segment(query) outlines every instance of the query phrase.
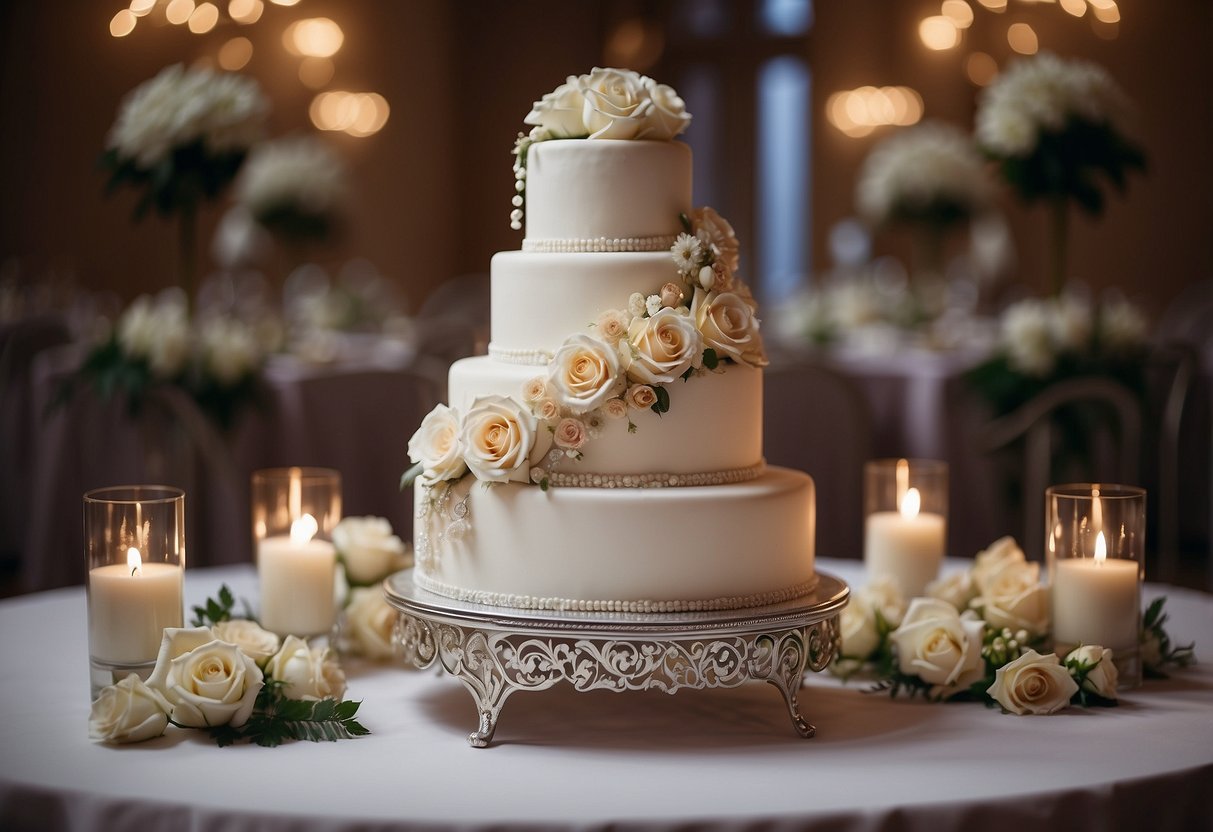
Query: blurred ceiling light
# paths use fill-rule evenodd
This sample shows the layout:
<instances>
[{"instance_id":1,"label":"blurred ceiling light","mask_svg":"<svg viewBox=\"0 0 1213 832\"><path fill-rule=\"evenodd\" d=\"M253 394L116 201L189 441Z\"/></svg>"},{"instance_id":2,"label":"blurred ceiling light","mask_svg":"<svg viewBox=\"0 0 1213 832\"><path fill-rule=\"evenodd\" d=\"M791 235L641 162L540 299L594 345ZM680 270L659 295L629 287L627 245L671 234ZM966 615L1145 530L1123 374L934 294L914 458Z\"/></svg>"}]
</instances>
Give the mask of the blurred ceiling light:
<instances>
[{"instance_id":1,"label":"blurred ceiling light","mask_svg":"<svg viewBox=\"0 0 1213 832\"><path fill-rule=\"evenodd\" d=\"M919 25L919 36L925 46L930 49L938 51L950 49L958 44L960 36L957 27L948 17L938 15L924 18Z\"/></svg>"},{"instance_id":2,"label":"blurred ceiling light","mask_svg":"<svg viewBox=\"0 0 1213 832\"><path fill-rule=\"evenodd\" d=\"M1117 4L1112 0L1091 0L1090 4L1095 18L1101 22L1106 23L1116 23L1120 21L1120 13Z\"/></svg>"},{"instance_id":3,"label":"blurred ceiling light","mask_svg":"<svg viewBox=\"0 0 1213 832\"><path fill-rule=\"evenodd\" d=\"M111 20L109 26L109 30L111 35L116 38L124 37L130 34L135 28L137 21L136 15L128 9L124 9L117 12Z\"/></svg>"},{"instance_id":4,"label":"blurred ceiling light","mask_svg":"<svg viewBox=\"0 0 1213 832\"><path fill-rule=\"evenodd\" d=\"M1039 47L1037 35L1030 25L1023 23L1015 23L1008 28L1007 39L1010 46L1015 52L1026 55L1031 55L1036 53Z\"/></svg>"},{"instance_id":5,"label":"blurred ceiling light","mask_svg":"<svg viewBox=\"0 0 1213 832\"><path fill-rule=\"evenodd\" d=\"M171 0L168 4L165 10L165 16L169 23L176 25L180 25L186 23L194 10L195 5L194 0Z\"/></svg>"},{"instance_id":6,"label":"blurred ceiling light","mask_svg":"<svg viewBox=\"0 0 1213 832\"><path fill-rule=\"evenodd\" d=\"M228 14L237 23L246 25L255 23L263 15L264 7L262 0L230 0L228 7Z\"/></svg>"},{"instance_id":7,"label":"blurred ceiling light","mask_svg":"<svg viewBox=\"0 0 1213 832\"><path fill-rule=\"evenodd\" d=\"M999 13L1005 12L1007 5L1007 0L977 0L987 9Z\"/></svg>"},{"instance_id":8,"label":"blurred ceiling light","mask_svg":"<svg viewBox=\"0 0 1213 832\"><path fill-rule=\"evenodd\" d=\"M343 43L344 37L342 30L335 22L327 18L311 18L297 21L288 26L283 35L283 43L288 52L295 55L324 58L331 57L339 51Z\"/></svg>"},{"instance_id":9,"label":"blurred ceiling light","mask_svg":"<svg viewBox=\"0 0 1213 832\"><path fill-rule=\"evenodd\" d=\"M1060 0L1060 5L1063 10L1076 17L1081 17L1086 13L1087 7L1086 0Z\"/></svg>"},{"instance_id":10,"label":"blurred ceiling light","mask_svg":"<svg viewBox=\"0 0 1213 832\"><path fill-rule=\"evenodd\" d=\"M284 6L293 6L297 4L300 0L273 0L271 1L277 5Z\"/></svg>"},{"instance_id":11,"label":"blurred ceiling light","mask_svg":"<svg viewBox=\"0 0 1213 832\"><path fill-rule=\"evenodd\" d=\"M218 63L224 69L230 71L237 71L246 66L251 59L253 52L252 42L246 37L236 37L227 41L220 49L218 53Z\"/></svg>"},{"instance_id":12,"label":"blurred ceiling light","mask_svg":"<svg viewBox=\"0 0 1213 832\"><path fill-rule=\"evenodd\" d=\"M130 12L136 17L143 17L153 10L157 0L131 0L129 7Z\"/></svg>"},{"instance_id":13,"label":"blurred ceiling light","mask_svg":"<svg viewBox=\"0 0 1213 832\"><path fill-rule=\"evenodd\" d=\"M343 91L322 92L314 98L309 108L309 115L313 123L318 129L328 131L342 131L354 137L365 137L377 133L387 122L390 112L388 102L378 93L358 93Z\"/></svg>"},{"instance_id":14,"label":"blurred ceiling light","mask_svg":"<svg viewBox=\"0 0 1213 832\"><path fill-rule=\"evenodd\" d=\"M196 34L204 34L212 30L218 21L219 11L217 7L209 2L205 2L195 8L188 21L189 30Z\"/></svg>"},{"instance_id":15,"label":"blurred ceiling light","mask_svg":"<svg viewBox=\"0 0 1213 832\"><path fill-rule=\"evenodd\" d=\"M972 25L974 18L973 8L964 0L944 0L941 7L941 15L946 17L959 29L965 29Z\"/></svg>"},{"instance_id":16,"label":"blurred ceiling light","mask_svg":"<svg viewBox=\"0 0 1213 832\"><path fill-rule=\"evenodd\" d=\"M917 123L922 117L923 109L921 96L913 89L906 87L881 87L866 86L853 90L836 92L827 100L827 118L837 128L849 137L860 137L868 135L877 127L893 125L905 126Z\"/></svg>"},{"instance_id":17,"label":"blurred ceiling light","mask_svg":"<svg viewBox=\"0 0 1213 832\"><path fill-rule=\"evenodd\" d=\"M329 83L334 76L335 68L333 61L327 58L305 57L300 64L298 72L300 81L307 87L311 89L320 89Z\"/></svg>"},{"instance_id":18,"label":"blurred ceiling light","mask_svg":"<svg viewBox=\"0 0 1213 832\"><path fill-rule=\"evenodd\" d=\"M630 18L617 25L608 38L603 52L607 66L627 66L641 72L646 71L656 64L664 49L664 36L660 26L647 24L642 18Z\"/></svg>"},{"instance_id":19,"label":"blurred ceiling light","mask_svg":"<svg viewBox=\"0 0 1213 832\"><path fill-rule=\"evenodd\" d=\"M973 52L967 58L965 64L965 71L968 78L975 85L984 87L991 83L998 74L998 67L994 58L986 53L982 52Z\"/></svg>"}]
</instances>

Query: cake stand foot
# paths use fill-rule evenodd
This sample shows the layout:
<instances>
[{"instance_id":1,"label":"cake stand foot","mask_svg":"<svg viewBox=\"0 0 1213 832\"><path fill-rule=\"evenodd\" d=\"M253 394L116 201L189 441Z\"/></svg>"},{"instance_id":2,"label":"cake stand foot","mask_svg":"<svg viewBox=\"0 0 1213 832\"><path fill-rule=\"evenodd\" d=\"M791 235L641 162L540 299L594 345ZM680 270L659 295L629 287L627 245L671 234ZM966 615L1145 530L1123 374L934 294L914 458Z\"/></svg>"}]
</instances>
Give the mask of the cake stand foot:
<instances>
[{"instance_id":1,"label":"cake stand foot","mask_svg":"<svg viewBox=\"0 0 1213 832\"><path fill-rule=\"evenodd\" d=\"M497 722L496 715L478 705L479 715L479 729L468 734L468 742L472 747L481 748L487 747L491 742L495 733Z\"/></svg>"},{"instance_id":2,"label":"cake stand foot","mask_svg":"<svg viewBox=\"0 0 1213 832\"><path fill-rule=\"evenodd\" d=\"M815 736L815 726L808 722L799 711L798 700L796 692L787 688L777 680L767 680L774 686L778 688L783 697L795 730L801 738L810 739Z\"/></svg>"}]
</instances>

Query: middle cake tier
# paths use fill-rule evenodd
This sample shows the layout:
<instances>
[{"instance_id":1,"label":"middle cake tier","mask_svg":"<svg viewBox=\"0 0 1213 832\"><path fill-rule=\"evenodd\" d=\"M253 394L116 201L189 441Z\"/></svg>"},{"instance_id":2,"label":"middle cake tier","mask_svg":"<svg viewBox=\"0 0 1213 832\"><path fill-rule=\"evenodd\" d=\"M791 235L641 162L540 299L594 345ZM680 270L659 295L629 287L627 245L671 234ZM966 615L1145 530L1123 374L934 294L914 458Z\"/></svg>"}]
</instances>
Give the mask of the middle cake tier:
<instances>
[{"instance_id":1,"label":"middle cake tier","mask_svg":"<svg viewBox=\"0 0 1213 832\"><path fill-rule=\"evenodd\" d=\"M738 482L757 477L762 468L762 372L736 363L669 385L670 410L661 416L648 409L631 409L626 418L602 418L600 435L584 447L581 460L566 459L557 469L557 481L566 484L605 485L693 485ZM518 398L524 382L545 373L545 367L501 362L485 355L461 360L452 365L449 375L449 404L464 413L477 397L496 394ZM540 457L547 446L538 447ZM629 433L629 422L636 428Z\"/></svg>"},{"instance_id":2,"label":"middle cake tier","mask_svg":"<svg viewBox=\"0 0 1213 832\"><path fill-rule=\"evenodd\" d=\"M588 329L604 311L627 309L629 295L637 292L646 296L658 293L665 283L680 281L669 251L644 252L543 253L508 251L495 254L491 264L491 350L505 360L522 361L534 358L536 353L554 353L569 335L593 330Z\"/></svg>"}]
</instances>

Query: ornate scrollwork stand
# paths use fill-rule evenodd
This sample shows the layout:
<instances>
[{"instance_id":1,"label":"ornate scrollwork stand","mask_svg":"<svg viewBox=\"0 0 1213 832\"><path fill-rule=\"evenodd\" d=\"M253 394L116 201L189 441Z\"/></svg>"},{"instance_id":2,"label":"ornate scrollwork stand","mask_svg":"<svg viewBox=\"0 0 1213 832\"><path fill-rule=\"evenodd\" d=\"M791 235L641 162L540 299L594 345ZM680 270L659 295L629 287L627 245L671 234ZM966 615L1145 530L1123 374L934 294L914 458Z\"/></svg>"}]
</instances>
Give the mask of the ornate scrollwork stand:
<instances>
[{"instance_id":1,"label":"ornate scrollwork stand","mask_svg":"<svg viewBox=\"0 0 1213 832\"><path fill-rule=\"evenodd\" d=\"M543 690L565 681L579 691L602 690L617 691L656 689L672 694L681 689L733 688L749 680L767 681L782 693L795 729L801 737L812 738L816 729L799 713L798 696L806 666L820 672L831 662L838 648L838 617L850 593L845 583L829 575L820 575L816 590L806 597L773 605L725 611L654 614L529 610L487 606L453 600L415 587L411 569L388 578L384 584L388 602L399 611L394 640L407 660L424 669L436 663L464 683L475 700L480 726L467 737L472 747L486 747L492 740L505 700L514 692Z\"/></svg>"}]
</instances>

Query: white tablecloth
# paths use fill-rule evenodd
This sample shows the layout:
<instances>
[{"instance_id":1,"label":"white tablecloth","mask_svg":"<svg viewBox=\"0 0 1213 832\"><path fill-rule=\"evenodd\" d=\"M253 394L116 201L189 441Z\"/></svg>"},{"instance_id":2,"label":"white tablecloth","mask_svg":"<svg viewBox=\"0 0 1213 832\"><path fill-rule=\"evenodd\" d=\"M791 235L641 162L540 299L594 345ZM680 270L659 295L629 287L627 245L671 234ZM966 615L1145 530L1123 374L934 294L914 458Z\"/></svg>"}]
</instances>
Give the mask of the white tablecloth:
<instances>
[{"instance_id":1,"label":"white tablecloth","mask_svg":"<svg viewBox=\"0 0 1213 832\"><path fill-rule=\"evenodd\" d=\"M796 737L777 691L758 683L731 690L579 695L564 688L515 695L507 702L493 747L473 750L464 739L476 722L472 700L459 682L436 673L349 664L349 698L364 700L360 716L373 735L333 744L295 743L275 749L241 746L218 749L200 732L170 728L166 737L136 746L110 747L88 741L85 602L82 588L72 588L0 602L0 826L8 830L91 829L173 830L604 829L1052 830L1099 829L1197 830L1213 826L1213 596L1168 588L1175 635L1196 642L1201 664L1170 679L1124 693L1121 706L1046 717L1013 717L974 703L943 705L889 699L815 675L801 694L802 710L819 731L812 741ZM187 575L187 604L214 593L222 581L255 601L255 580L249 567L191 570ZM855 562L828 561L822 568L851 581L859 578Z\"/></svg>"}]
</instances>

